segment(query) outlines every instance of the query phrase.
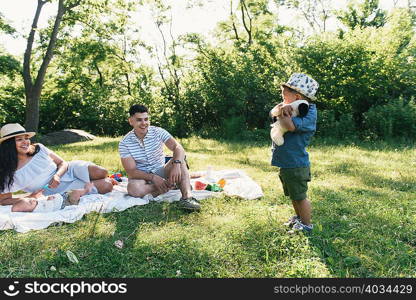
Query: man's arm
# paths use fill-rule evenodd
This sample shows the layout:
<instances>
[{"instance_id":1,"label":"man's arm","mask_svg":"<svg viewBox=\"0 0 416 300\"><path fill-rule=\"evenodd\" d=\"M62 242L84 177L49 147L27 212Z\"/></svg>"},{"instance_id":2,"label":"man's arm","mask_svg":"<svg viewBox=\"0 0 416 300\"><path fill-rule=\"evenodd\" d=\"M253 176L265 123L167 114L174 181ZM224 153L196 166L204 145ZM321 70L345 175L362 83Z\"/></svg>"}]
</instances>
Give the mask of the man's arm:
<instances>
[{"instance_id":1,"label":"man's arm","mask_svg":"<svg viewBox=\"0 0 416 300\"><path fill-rule=\"evenodd\" d=\"M165 143L166 147L173 152L173 160L180 160L183 162L184 162L185 154L184 148L173 138L169 138Z\"/></svg>"},{"instance_id":2,"label":"man's arm","mask_svg":"<svg viewBox=\"0 0 416 300\"><path fill-rule=\"evenodd\" d=\"M185 163L185 152L183 147L173 138L169 138L165 143L166 147L173 152L173 156L172 161L179 160L181 161L181 164L176 163L173 163L172 169L171 170L169 174L169 180L170 184L179 183L181 180L182 173L181 170L181 165Z\"/></svg>"},{"instance_id":3,"label":"man's arm","mask_svg":"<svg viewBox=\"0 0 416 300\"><path fill-rule=\"evenodd\" d=\"M143 171L137 169L136 167L136 163L133 157L128 157L124 158L121 158L121 161L124 168L125 169L129 179L139 179L148 181L152 181L154 174L150 174Z\"/></svg>"}]
</instances>

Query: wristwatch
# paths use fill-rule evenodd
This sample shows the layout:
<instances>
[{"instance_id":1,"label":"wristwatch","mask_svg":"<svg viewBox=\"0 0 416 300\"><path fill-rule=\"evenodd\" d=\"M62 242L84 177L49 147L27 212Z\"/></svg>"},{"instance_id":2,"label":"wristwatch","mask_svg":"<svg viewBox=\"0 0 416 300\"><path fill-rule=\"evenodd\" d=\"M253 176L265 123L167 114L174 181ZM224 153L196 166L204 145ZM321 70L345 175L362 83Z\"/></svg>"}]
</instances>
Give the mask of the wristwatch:
<instances>
[{"instance_id":1,"label":"wristwatch","mask_svg":"<svg viewBox=\"0 0 416 300\"><path fill-rule=\"evenodd\" d=\"M182 163L181 160L173 160L173 163L181 164Z\"/></svg>"}]
</instances>

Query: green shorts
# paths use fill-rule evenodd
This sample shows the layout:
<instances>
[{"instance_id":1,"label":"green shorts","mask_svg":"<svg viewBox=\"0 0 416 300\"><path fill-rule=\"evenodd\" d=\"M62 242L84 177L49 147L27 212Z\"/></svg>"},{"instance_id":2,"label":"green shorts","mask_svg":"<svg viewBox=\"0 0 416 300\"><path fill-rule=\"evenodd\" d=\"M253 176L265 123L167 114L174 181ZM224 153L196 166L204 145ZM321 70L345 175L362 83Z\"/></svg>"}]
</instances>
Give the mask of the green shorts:
<instances>
[{"instance_id":1,"label":"green shorts","mask_svg":"<svg viewBox=\"0 0 416 300\"><path fill-rule=\"evenodd\" d=\"M290 197L290 199L295 201L299 201L303 200L307 198L308 183L311 179L310 167L304 167L300 168L280 168L279 177L282 183L285 195Z\"/></svg>"}]
</instances>

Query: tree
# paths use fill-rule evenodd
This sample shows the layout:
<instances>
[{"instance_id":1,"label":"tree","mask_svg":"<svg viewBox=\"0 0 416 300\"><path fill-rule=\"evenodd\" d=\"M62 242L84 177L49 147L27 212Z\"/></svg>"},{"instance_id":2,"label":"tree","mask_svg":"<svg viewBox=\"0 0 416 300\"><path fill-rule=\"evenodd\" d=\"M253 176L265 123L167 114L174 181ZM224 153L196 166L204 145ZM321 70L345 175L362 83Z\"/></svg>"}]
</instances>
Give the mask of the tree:
<instances>
[{"instance_id":1,"label":"tree","mask_svg":"<svg viewBox=\"0 0 416 300\"><path fill-rule=\"evenodd\" d=\"M327 27L327 22L331 16L332 12L331 1L329 0L275 0L275 2L282 4L289 8L293 8L300 13L307 23L310 29L311 29L315 32L321 33L326 31Z\"/></svg>"},{"instance_id":2,"label":"tree","mask_svg":"<svg viewBox=\"0 0 416 300\"><path fill-rule=\"evenodd\" d=\"M0 13L0 32L3 32L7 34L13 35L16 31L15 29L4 20L4 16Z\"/></svg>"},{"instance_id":3,"label":"tree","mask_svg":"<svg viewBox=\"0 0 416 300\"><path fill-rule=\"evenodd\" d=\"M384 26L387 20L387 13L379 7L379 0L364 0L364 2L360 3L352 1L350 2L346 11L339 11L337 17L344 25L353 30L357 27L362 29L366 27L374 27L378 28Z\"/></svg>"},{"instance_id":4,"label":"tree","mask_svg":"<svg viewBox=\"0 0 416 300\"><path fill-rule=\"evenodd\" d=\"M32 60L32 51L36 32L39 19L43 6L50 1L46 0L38 0L37 8L27 42L26 50L24 54L23 71L23 77L25 89L26 103L26 117L25 126L28 131L37 131L39 124L39 101L41 94L47 69L53 57L61 22L64 15L76 7L81 4L81 0L73 1L69 1L59 0L57 13L54 22L53 28L50 34L48 45L35 79L33 81L31 68Z\"/></svg>"},{"instance_id":5,"label":"tree","mask_svg":"<svg viewBox=\"0 0 416 300\"><path fill-rule=\"evenodd\" d=\"M14 57L10 55L5 53L4 55L1 50L0 48L0 75L5 75L13 77L13 76L21 70L20 65L20 63ZM12 35L17 31L5 21L2 14L0 12L0 33L4 32L5 34Z\"/></svg>"},{"instance_id":6,"label":"tree","mask_svg":"<svg viewBox=\"0 0 416 300\"><path fill-rule=\"evenodd\" d=\"M243 48L249 48L258 39L267 39L275 29L273 22L274 17L269 7L271 1L267 0L259 0L255 1L251 0L239 0L235 3L237 1L230 0L229 3L230 14L228 20L219 23L218 27L219 31L218 35L227 37L235 42L236 45Z\"/></svg>"}]
</instances>

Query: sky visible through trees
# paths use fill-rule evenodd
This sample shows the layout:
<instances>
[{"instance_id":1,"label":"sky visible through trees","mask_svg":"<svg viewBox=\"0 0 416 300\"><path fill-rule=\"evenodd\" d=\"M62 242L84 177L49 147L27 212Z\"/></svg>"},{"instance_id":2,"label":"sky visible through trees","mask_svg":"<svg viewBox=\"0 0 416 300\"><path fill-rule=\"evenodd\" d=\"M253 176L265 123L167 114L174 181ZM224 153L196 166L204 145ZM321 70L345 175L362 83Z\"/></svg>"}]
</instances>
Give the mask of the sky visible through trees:
<instances>
[{"instance_id":1,"label":"sky visible through trees","mask_svg":"<svg viewBox=\"0 0 416 300\"><path fill-rule=\"evenodd\" d=\"M186 1L169 0L167 2L172 6L173 26L173 32L177 35L189 32L195 32L203 34L208 37L219 21L225 20L228 16L229 6L229 1L223 0L207 0L202 7L197 5L192 8L187 8ZM23 54L26 44L26 39L21 35L26 35L31 24L36 7L37 0L14 0L12 1L0 1L0 11L8 22L16 28L19 33L14 38L4 34L0 34L0 37L7 51L16 55ZM135 14L135 22L141 27L143 32L142 37L151 43L159 44L161 39L153 20L150 10L142 6ZM286 25L295 25L304 26L306 22L296 13L287 9L280 8L280 22ZM39 23L40 28L47 26L48 18L56 14L56 8L57 2L45 5ZM396 5L397 7L405 5L407 0L380 0L380 7L387 10ZM330 0L331 4L334 9L339 9L344 8L349 1L343 0ZM330 19L330 30L340 25L334 19Z\"/></svg>"}]
</instances>

